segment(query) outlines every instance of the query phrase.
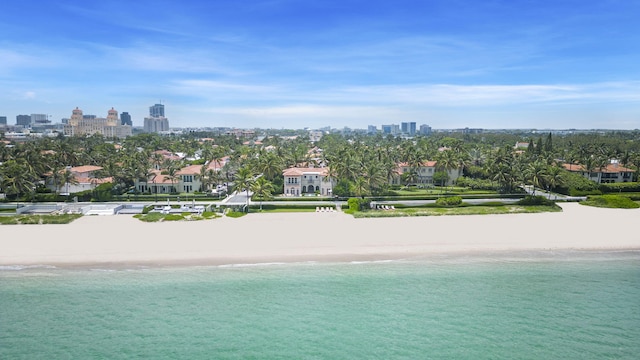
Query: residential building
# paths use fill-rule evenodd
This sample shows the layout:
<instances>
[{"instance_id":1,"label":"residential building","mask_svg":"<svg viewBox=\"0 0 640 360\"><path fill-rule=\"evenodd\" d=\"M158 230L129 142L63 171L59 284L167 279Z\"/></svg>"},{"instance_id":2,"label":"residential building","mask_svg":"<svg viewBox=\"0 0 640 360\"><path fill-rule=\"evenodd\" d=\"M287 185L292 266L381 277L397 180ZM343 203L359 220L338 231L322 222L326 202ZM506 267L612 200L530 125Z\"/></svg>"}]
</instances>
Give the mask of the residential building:
<instances>
[{"instance_id":1,"label":"residential building","mask_svg":"<svg viewBox=\"0 0 640 360\"><path fill-rule=\"evenodd\" d=\"M334 179L328 178L328 168L307 168L295 167L287 169L283 170L284 184L284 195L289 196L302 196L306 194L317 194L323 196L331 196L333 192L333 187Z\"/></svg>"},{"instance_id":2,"label":"residential building","mask_svg":"<svg viewBox=\"0 0 640 360\"><path fill-rule=\"evenodd\" d=\"M0 125L7 125L7 117L5 116L0 116Z\"/></svg>"},{"instance_id":3,"label":"residential building","mask_svg":"<svg viewBox=\"0 0 640 360\"><path fill-rule=\"evenodd\" d=\"M100 184L111 182L113 181L111 177L101 178L97 176L97 171L104 169L99 166L87 165L74 167L67 167L66 170L62 170L61 172L68 170L73 174L74 181L63 184L58 180L57 184L53 177L48 177L46 184L47 188L63 194L71 194L83 191L95 189Z\"/></svg>"},{"instance_id":4,"label":"residential building","mask_svg":"<svg viewBox=\"0 0 640 360\"><path fill-rule=\"evenodd\" d=\"M115 109L111 108L108 112L107 118L86 118L83 114L82 110L77 107L72 111L72 115L67 124L63 126L65 136L89 136L95 134L101 134L106 137L123 138L132 135L132 127L128 125L121 125L118 117L118 113Z\"/></svg>"},{"instance_id":5,"label":"residential building","mask_svg":"<svg viewBox=\"0 0 640 360\"><path fill-rule=\"evenodd\" d=\"M172 179L168 174L163 174L161 170L156 169L150 170L149 176L146 181L142 180L136 180L134 186L141 193L159 194L180 193L193 193L197 191L203 191L203 185L199 175L203 165L191 165L183 168L176 172L176 176Z\"/></svg>"},{"instance_id":6,"label":"residential building","mask_svg":"<svg viewBox=\"0 0 640 360\"><path fill-rule=\"evenodd\" d=\"M419 186L420 187L429 187L441 184L436 184L433 179L434 174L438 171L436 161L423 161L415 167L410 166L408 163L397 163L396 174L390 180L391 185L404 185L402 175L415 170L415 176L413 180L410 184ZM453 185L460 176L462 176L462 167L445 170L447 171L448 177L447 183L445 185L449 186Z\"/></svg>"},{"instance_id":7,"label":"residential building","mask_svg":"<svg viewBox=\"0 0 640 360\"><path fill-rule=\"evenodd\" d=\"M622 166L617 163L611 163L602 168L597 168L587 171L583 165L577 164L563 164L563 167L567 170L571 172L577 173L588 179L598 183L613 183L632 182L633 178L634 170Z\"/></svg>"}]
</instances>

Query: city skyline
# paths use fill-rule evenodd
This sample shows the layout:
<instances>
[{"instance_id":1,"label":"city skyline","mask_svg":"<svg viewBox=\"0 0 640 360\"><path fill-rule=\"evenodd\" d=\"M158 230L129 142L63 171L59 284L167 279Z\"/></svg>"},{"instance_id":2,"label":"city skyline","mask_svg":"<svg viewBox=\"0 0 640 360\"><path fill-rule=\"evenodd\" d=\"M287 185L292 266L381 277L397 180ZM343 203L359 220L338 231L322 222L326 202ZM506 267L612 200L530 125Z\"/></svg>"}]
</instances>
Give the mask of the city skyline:
<instances>
[{"instance_id":1,"label":"city skyline","mask_svg":"<svg viewBox=\"0 0 640 360\"><path fill-rule=\"evenodd\" d=\"M172 127L301 128L340 127L364 128L406 122L429 125L435 128L521 128L632 129L640 127L640 29L634 14L640 13L640 2L611 0L587 3L573 0L528 2L496 1L326 1L317 3L294 1L187 1L182 3L141 1L107 1L87 4L68 1L49 2L30 0L5 4L0 15L0 112L12 125L19 114L47 114L54 123L69 117L77 106L87 114L103 114L110 108L130 113L134 126L141 126L152 104L163 103Z\"/></svg>"}]
</instances>

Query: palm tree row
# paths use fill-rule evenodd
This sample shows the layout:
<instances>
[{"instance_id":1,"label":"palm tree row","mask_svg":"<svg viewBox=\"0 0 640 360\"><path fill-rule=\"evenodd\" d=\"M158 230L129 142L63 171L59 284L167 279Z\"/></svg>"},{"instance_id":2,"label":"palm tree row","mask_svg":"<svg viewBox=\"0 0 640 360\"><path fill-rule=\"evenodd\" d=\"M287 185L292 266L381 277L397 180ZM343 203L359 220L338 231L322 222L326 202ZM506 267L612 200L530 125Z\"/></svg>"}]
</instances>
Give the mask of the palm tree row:
<instances>
[{"instance_id":1,"label":"palm tree row","mask_svg":"<svg viewBox=\"0 0 640 360\"><path fill-rule=\"evenodd\" d=\"M182 137L165 137L152 134L142 134L129 137L118 143L100 136L47 138L15 144L12 148L0 142L0 185L3 191L14 198L36 191L37 184L44 180L54 183L58 190L75 181L64 173L68 167L87 165L102 166L102 176L112 177L116 191L124 192L131 188L137 179L149 179L150 169L162 170L173 182L177 180L177 169L188 162L166 163L163 156L154 152L161 150L184 153L187 157L199 158L203 168L199 176L205 188L235 179L242 168L246 168L272 184L274 192L282 191L282 171L289 167L325 167L330 177L338 182L336 188L343 195L364 196L382 194L389 190L390 179L398 175L396 171L399 163L407 164L411 170L402 177L405 185L416 181L418 168L427 160L436 160L440 171L457 168L463 169L466 176L485 179L499 184L503 191L512 191L519 186L527 184L543 188L552 188L560 186L561 163L581 165L587 172L605 167L611 159L618 159L621 165L640 169L640 139L625 133L614 136L601 136L591 135L567 137L529 137L530 148L520 154L513 149L514 141L523 141L522 136L498 134L484 134L476 136L446 133L411 139L380 135L370 136L360 135L344 136L330 133L313 145L304 134L292 139L273 136L265 138L262 146L249 146L232 136L209 134L210 140L200 141L204 134L192 134ZM221 161L225 158L229 159L223 167Z\"/></svg>"}]
</instances>

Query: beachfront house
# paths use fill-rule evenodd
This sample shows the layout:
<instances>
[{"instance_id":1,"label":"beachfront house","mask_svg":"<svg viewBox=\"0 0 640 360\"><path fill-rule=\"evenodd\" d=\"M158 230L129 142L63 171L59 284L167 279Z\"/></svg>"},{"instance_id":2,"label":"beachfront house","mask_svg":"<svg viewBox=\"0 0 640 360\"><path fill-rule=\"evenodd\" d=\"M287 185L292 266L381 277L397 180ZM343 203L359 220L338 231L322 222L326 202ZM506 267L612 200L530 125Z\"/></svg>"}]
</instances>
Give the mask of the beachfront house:
<instances>
[{"instance_id":1,"label":"beachfront house","mask_svg":"<svg viewBox=\"0 0 640 360\"><path fill-rule=\"evenodd\" d=\"M571 172L577 173L588 179L598 183L616 183L629 182L633 181L633 176L634 172L632 169L626 168L616 163L611 163L601 168L595 168L588 171L583 165L577 164L565 164L562 165L567 170Z\"/></svg>"},{"instance_id":2,"label":"beachfront house","mask_svg":"<svg viewBox=\"0 0 640 360\"><path fill-rule=\"evenodd\" d=\"M414 172L411 176L410 185L416 185L420 187L428 187L441 184L434 183L434 175L438 170L436 161L425 161L420 163L416 166L412 166L407 163L398 163L396 168L395 175L391 177L390 182L391 185L403 185L403 174L408 174L404 177L407 178L409 173ZM448 177L447 183L445 185L449 186L453 185L458 178L462 175L462 167L446 169Z\"/></svg>"},{"instance_id":3,"label":"beachfront house","mask_svg":"<svg viewBox=\"0 0 640 360\"><path fill-rule=\"evenodd\" d=\"M283 170L284 184L284 192L285 196L301 196L309 194L315 194L323 196L331 196L333 192L334 179L329 177L328 174L327 168L308 168L294 167Z\"/></svg>"},{"instance_id":4,"label":"beachfront house","mask_svg":"<svg viewBox=\"0 0 640 360\"><path fill-rule=\"evenodd\" d=\"M165 173L163 174L161 170L150 170L147 179L140 179L136 180L134 185L136 190L142 193L159 194L182 193L191 193L201 190L202 184L201 180L199 176L202 165L191 165L183 168L176 172L175 176L171 176Z\"/></svg>"},{"instance_id":5,"label":"beachfront house","mask_svg":"<svg viewBox=\"0 0 640 360\"><path fill-rule=\"evenodd\" d=\"M64 170L59 171L59 176L55 177L55 178L49 174L45 183L46 187L51 190L63 194L70 194L88 190L93 190L99 185L105 183L112 182L112 178L110 177L103 178L98 176L98 172L103 169L101 166L85 165L84 166L68 167ZM72 177L66 181L63 180L65 171L70 171Z\"/></svg>"}]
</instances>

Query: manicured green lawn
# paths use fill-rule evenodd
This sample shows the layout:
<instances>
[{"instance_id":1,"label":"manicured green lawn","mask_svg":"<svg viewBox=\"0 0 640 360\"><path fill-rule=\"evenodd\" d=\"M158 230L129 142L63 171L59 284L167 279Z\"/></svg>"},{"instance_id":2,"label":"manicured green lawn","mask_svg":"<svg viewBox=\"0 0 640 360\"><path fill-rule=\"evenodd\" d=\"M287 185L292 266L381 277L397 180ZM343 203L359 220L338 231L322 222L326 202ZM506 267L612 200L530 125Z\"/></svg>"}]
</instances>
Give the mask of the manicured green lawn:
<instances>
[{"instance_id":1,"label":"manicured green lawn","mask_svg":"<svg viewBox=\"0 0 640 360\"><path fill-rule=\"evenodd\" d=\"M399 196L430 196L439 195L445 193L449 194L470 195L483 195L481 194L489 195L487 194L493 195L497 193L495 191L483 190L473 190L468 188L456 187L436 187L427 189L414 187L410 187L408 188L402 188L397 190L393 190L394 193Z\"/></svg>"},{"instance_id":2,"label":"manicured green lawn","mask_svg":"<svg viewBox=\"0 0 640 360\"><path fill-rule=\"evenodd\" d=\"M315 212L315 209L305 208L296 208L290 207L288 208L277 208L258 210L260 209L252 209L251 208L250 213L286 213L297 212L295 213L304 212Z\"/></svg>"},{"instance_id":3,"label":"manicured green lawn","mask_svg":"<svg viewBox=\"0 0 640 360\"><path fill-rule=\"evenodd\" d=\"M146 214L139 214L133 216L141 221L148 222L175 221L193 221L214 219L220 216L213 212L205 212L200 215L188 213L174 214L163 214L159 212L150 212Z\"/></svg>"},{"instance_id":4,"label":"manicured green lawn","mask_svg":"<svg viewBox=\"0 0 640 360\"><path fill-rule=\"evenodd\" d=\"M0 216L0 224L5 225L30 224L67 224L84 215L80 214L61 214L57 215L26 215L4 216Z\"/></svg>"},{"instance_id":5,"label":"manicured green lawn","mask_svg":"<svg viewBox=\"0 0 640 360\"><path fill-rule=\"evenodd\" d=\"M454 215L477 215L500 214L529 213L552 212L559 212L563 210L557 205L529 205L525 206L521 205L501 205L499 206L484 206L446 207L430 207L408 208L403 208L392 210L379 210L361 211L353 214L355 218L376 217L395 217L418 216L431 216Z\"/></svg>"},{"instance_id":6,"label":"manicured green lawn","mask_svg":"<svg viewBox=\"0 0 640 360\"><path fill-rule=\"evenodd\" d=\"M581 204L586 206L590 206L606 208L634 209L640 207L639 203L632 200L625 196L617 195L604 195L600 196L588 196L587 200L582 201Z\"/></svg>"}]
</instances>

